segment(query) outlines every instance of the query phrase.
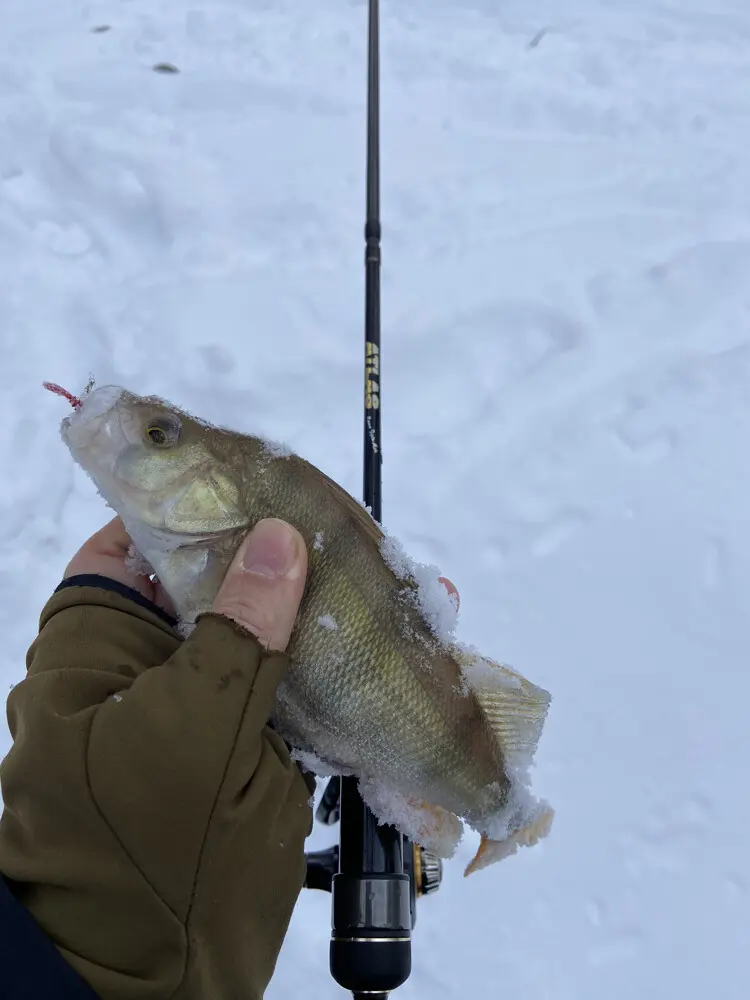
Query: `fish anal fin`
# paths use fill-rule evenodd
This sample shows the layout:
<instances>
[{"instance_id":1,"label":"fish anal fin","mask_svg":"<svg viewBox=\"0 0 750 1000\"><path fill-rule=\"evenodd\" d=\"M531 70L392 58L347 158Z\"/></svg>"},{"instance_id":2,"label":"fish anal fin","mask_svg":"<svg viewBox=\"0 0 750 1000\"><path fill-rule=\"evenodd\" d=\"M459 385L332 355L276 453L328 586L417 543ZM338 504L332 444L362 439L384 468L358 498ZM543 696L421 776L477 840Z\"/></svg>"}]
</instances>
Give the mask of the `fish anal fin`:
<instances>
[{"instance_id":1,"label":"fish anal fin","mask_svg":"<svg viewBox=\"0 0 750 1000\"><path fill-rule=\"evenodd\" d=\"M433 851L443 858L448 858L453 855L463 833L463 824L460 818L441 806L427 802L420 798L389 789L379 782L360 778L359 787L363 799L381 823L387 823L394 826L418 845Z\"/></svg>"},{"instance_id":2,"label":"fish anal fin","mask_svg":"<svg viewBox=\"0 0 750 1000\"><path fill-rule=\"evenodd\" d=\"M535 845L540 840L547 836L550 831L554 816L554 812L551 807L546 807L527 825L501 841L493 840L482 834L480 845L474 858L465 870L463 877L467 877L474 872L483 869L516 853L519 846L529 847Z\"/></svg>"},{"instance_id":3,"label":"fish anal fin","mask_svg":"<svg viewBox=\"0 0 750 1000\"><path fill-rule=\"evenodd\" d=\"M440 806L421 800L414 800L410 802L421 817L417 834L413 839L420 845L437 849L449 841L453 850L463 834L463 825L460 819L454 814Z\"/></svg>"}]
</instances>

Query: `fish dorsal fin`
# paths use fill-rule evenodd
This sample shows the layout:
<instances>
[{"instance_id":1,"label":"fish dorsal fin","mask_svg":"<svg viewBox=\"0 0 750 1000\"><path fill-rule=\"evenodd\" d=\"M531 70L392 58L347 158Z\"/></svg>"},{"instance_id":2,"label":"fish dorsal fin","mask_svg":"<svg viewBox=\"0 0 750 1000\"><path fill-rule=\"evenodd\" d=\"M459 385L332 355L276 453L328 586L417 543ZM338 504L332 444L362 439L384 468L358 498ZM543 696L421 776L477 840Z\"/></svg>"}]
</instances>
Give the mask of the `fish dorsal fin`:
<instances>
[{"instance_id":1,"label":"fish dorsal fin","mask_svg":"<svg viewBox=\"0 0 750 1000\"><path fill-rule=\"evenodd\" d=\"M336 482L311 463L295 455L299 462L303 463L303 469L310 479L327 491L333 499L352 519L356 527L361 530L363 536L377 551L389 573L396 579L402 589L418 590L418 583L411 576L398 574L384 559L381 545L386 535L367 509Z\"/></svg>"},{"instance_id":2,"label":"fish dorsal fin","mask_svg":"<svg viewBox=\"0 0 750 1000\"><path fill-rule=\"evenodd\" d=\"M535 753L546 718L551 698L548 692L530 682L514 670L458 646L452 646L451 651L459 666L464 680L477 699L492 730L505 754L520 754L530 758Z\"/></svg>"},{"instance_id":3,"label":"fish dorsal fin","mask_svg":"<svg viewBox=\"0 0 750 1000\"><path fill-rule=\"evenodd\" d=\"M300 457L299 461L304 462L305 470L310 477L319 481L339 504L345 509L371 542L379 549L384 536L383 531L368 511L341 486L315 466Z\"/></svg>"}]
</instances>

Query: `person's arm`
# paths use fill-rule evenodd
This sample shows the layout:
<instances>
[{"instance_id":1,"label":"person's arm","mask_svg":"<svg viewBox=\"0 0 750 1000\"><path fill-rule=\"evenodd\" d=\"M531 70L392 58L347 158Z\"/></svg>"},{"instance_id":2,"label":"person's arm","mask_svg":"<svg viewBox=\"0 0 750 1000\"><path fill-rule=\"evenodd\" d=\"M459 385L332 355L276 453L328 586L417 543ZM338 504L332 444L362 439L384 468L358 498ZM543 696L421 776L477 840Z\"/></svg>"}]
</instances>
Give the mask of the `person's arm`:
<instances>
[{"instance_id":1,"label":"person's arm","mask_svg":"<svg viewBox=\"0 0 750 1000\"><path fill-rule=\"evenodd\" d=\"M5 808L0 824L0 872L12 881L14 894L70 965L103 1000L194 1000L224 996L260 997L270 978L305 874L304 840L311 828L310 790L279 736L267 727L277 687L287 667L286 655L269 651L239 623L244 592L235 575L226 581L222 601L228 612L205 615L185 642L154 609L100 587L72 586L55 593L43 612L40 631L28 654L28 677L11 692L7 710L14 744L0 771ZM289 617L290 632L304 581L304 566ZM263 609L257 593L249 602L257 613ZM272 580L258 583L271 594Z\"/></svg>"},{"instance_id":2,"label":"person's arm","mask_svg":"<svg viewBox=\"0 0 750 1000\"><path fill-rule=\"evenodd\" d=\"M7 1000L98 1000L91 988L64 960L49 938L37 925L26 908L17 902L5 880L0 876L0 939L2 946L0 953L0 995Z\"/></svg>"}]
</instances>

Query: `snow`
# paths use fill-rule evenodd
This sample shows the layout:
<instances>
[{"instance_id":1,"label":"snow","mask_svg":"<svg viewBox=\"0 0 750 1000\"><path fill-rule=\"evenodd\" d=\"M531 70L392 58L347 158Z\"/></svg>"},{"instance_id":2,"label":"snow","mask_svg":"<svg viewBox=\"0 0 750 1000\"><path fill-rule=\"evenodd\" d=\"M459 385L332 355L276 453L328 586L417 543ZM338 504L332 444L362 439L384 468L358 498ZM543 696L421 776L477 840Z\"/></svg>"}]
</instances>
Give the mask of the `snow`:
<instances>
[{"instance_id":1,"label":"snow","mask_svg":"<svg viewBox=\"0 0 750 1000\"><path fill-rule=\"evenodd\" d=\"M444 809L427 805L422 801L412 799L373 780L362 780L359 784L360 793L381 823L389 823L395 825L406 835L443 858L453 857L465 827L458 817Z\"/></svg>"},{"instance_id":2,"label":"snow","mask_svg":"<svg viewBox=\"0 0 750 1000\"><path fill-rule=\"evenodd\" d=\"M522 1000L743 999L750 991L750 882L747 709L750 692L750 516L747 442L750 438L750 188L748 176L750 10L743 0L639 0L619 5L597 0L383 0L383 508L386 525L416 560L441 566L462 594L457 637L519 670L554 696L536 759L534 786L558 811L545 841L464 881L478 839L467 837L446 867L442 891L420 903L411 979L395 996L408 1000L476 995ZM211 422L285 441L356 495L361 491L365 5L335 0L311 8L294 0L5 1L0 39L0 303L6 419L0 439L2 685L18 683L40 610L76 548L109 514L58 438L67 403L40 388L43 378L78 388L89 378L168 398ZM268 996L343 996L328 975L330 898L310 892L301 896ZM335 831L317 826L310 847L326 847ZM175 65L179 74L153 72L159 62Z\"/></svg>"},{"instance_id":3,"label":"snow","mask_svg":"<svg viewBox=\"0 0 750 1000\"><path fill-rule=\"evenodd\" d=\"M292 759L297 760L304 769L320 777L329 777L333 775L343 775L351 773L342 769L337 769L312 752L292 747L290 752Z\"/></svg>"},{"instance_id":4,"label":"snow","mask_svg":"<svg viewBox=\"0 0 750 1000\"><path fill-rule=\"evenodd\" d=\"M264 451L272 458L287 458L292 456L293 452L289 445L283 442L264 439L263 444Z\"/></svg>"},{"instance_id":5,"label":"snow","mask_svg":"<svg viewBox=\"0 0 750 1000\"><path fill-rule=\"evenodd\" d=\"M421 611L424 619L432 632L440 641L449 644L454 640L458 609L456 598L451 595L440 580L440 571L437 566L419 562L408 555L400 541L386 532L380 544L380 550L384 561L399 579L416 583L416 589L404 588L403 594L406 599L413 600Z\"/></svg>"},{"instance_id":6,"label":"snow","mask_svg":"<svg viewBox=\"0 0 750 1000\"><path fill-rule=\"evenodd\" d=\"M334 618L329 614L318 617L317 621L319 626L330 631L334 631L338 630L338 625Z\"/></svg>"}]
</instances>

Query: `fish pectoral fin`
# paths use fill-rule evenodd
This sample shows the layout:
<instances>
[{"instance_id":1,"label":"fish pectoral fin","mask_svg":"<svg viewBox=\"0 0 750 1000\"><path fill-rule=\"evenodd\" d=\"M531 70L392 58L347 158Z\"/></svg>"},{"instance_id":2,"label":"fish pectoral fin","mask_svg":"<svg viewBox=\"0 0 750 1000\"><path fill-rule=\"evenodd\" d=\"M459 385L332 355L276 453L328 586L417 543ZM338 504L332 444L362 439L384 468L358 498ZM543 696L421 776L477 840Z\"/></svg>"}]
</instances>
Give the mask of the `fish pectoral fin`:
<instances>
[{"instance_id":1,"label":"fish pectoral fin","mask_svg":"<svg viewBox=\"0 0 750 1000\"><path fill-rule=\"evenodd\" d=\"M188 533L213 533L235 529L246 526L248 520L247 515L243 512L238 488L233 479L218 470L211 470L207 475L193 479L182 492L177 495L166 513L165 520L165 527L174 531Z\"/></svg>"},{"instance_id":2,"label":"fish pectoral fin","mask_svg":"<svg viewBox=\"0 0 750 1000\"><path fill-rule=\"evenodd\" d=\"M464 679L479 701L490 727L506 755L515 753L533 756L537 748L551 700L550 694L545 690L531 683L520 674L508 667L454 646L451 651L459 665Z\"/></svg>"},{"instance_id":3,"label":"fish pectoral fin","mask_svg":"<svg viewBox=\"0 0 750 1000\"><path fill-rule=\"evenodd\" d=\"M553 808L546 806L528 825L513 833L502 841L494 840L482 835L479 847L473 860L465 869L464 878L473 873L516 853L519 846L531 847L549 834L554 816Z\"/></svg>"}]
</instances>

